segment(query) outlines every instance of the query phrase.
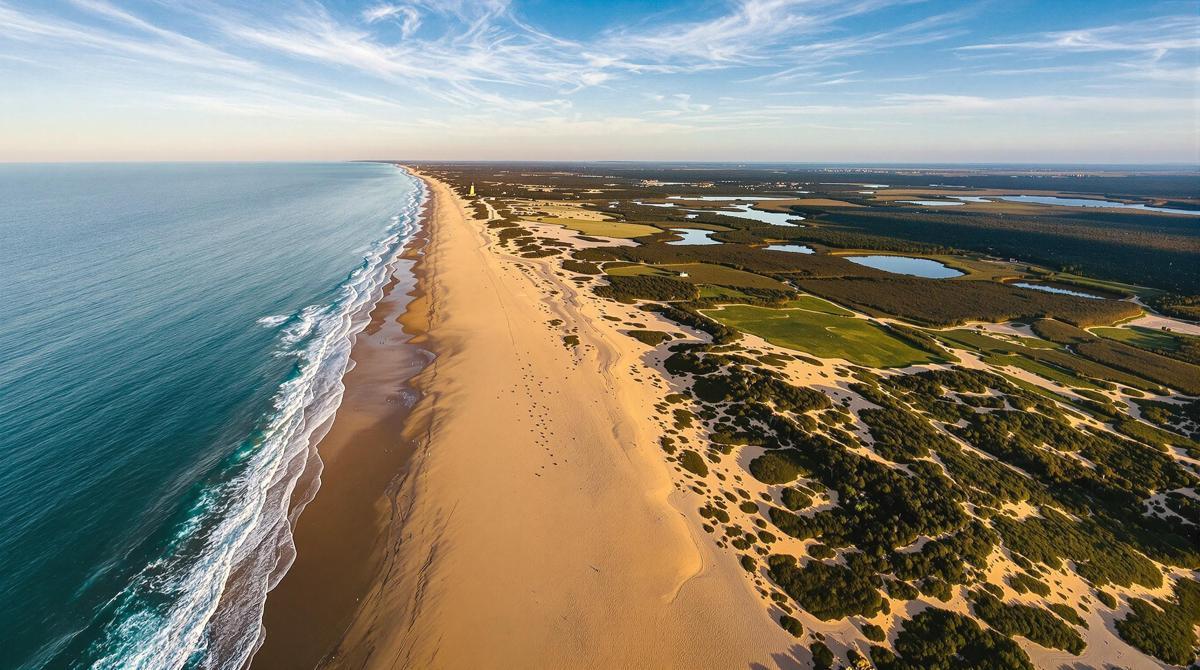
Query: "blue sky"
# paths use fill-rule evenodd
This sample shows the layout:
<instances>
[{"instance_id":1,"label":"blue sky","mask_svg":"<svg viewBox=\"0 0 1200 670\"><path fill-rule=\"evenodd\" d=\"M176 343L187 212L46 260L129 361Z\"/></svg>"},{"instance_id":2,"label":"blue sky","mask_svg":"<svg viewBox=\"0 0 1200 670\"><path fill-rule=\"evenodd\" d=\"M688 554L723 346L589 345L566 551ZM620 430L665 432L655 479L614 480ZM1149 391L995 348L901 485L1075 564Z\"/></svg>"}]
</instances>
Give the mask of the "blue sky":
<instances>
[{"instance_id":1,"label":"blue sky","mask_svg":"<svg viewBox=\"0 0 1200 670\"><path fill-rule=\"evenodd\" d=\"M698 2L442 0L254 2L139 0L0 0L0 160L157 160L409 158L995 162L1200 163L1200 2L1073 1L741 0Z\"/></svg>"}]
</instances>

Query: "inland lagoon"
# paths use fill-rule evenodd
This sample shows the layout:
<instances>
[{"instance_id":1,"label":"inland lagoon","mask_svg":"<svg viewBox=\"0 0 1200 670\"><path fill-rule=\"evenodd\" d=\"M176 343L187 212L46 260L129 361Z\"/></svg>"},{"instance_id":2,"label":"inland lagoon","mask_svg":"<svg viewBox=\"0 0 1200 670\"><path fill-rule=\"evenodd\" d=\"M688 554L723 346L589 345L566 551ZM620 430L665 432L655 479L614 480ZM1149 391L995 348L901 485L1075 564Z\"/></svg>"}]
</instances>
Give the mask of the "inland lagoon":
<instances>
[{"instance_id":1,"label":"inland lagoon","mask_svg":"<svg viewBox=\"0 0 1200 670\"><path fill-rule=\"evenodd\" d=\"M882 255L871 255L867 256L846 256L845 259L857 264L892 273L937 279L961 276L962 272L937 261L928 259L902 256Z\"/></svg>"}]
</instances>

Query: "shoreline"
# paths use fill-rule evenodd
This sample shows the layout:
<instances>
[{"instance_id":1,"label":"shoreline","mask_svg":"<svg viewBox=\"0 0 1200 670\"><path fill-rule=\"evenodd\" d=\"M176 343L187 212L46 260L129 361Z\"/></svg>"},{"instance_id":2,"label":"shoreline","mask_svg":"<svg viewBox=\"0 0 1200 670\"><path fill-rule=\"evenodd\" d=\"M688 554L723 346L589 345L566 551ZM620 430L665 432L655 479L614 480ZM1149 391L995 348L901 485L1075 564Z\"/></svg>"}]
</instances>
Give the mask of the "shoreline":
<instances>
[{"instance_id":1,"label":"shoreline","mask_svg":"<svg viewBox=\"0 0 1200 670\"><path fill-rule=\"evenodd\" d=\"M792 639L769 618L735 559L713 548L686 496L680 494L657 444L660 427L647 408L660 400L664 387L640 383L643 374L657 375L634 342L602 318L606 309L545 262L511 258L499 249L483 224L445 183L410 167L427 185L428 244L415 272L423 295L410 305L407 319L426 318L427 331L412 340L435 353L435 360L410 381L421 394L403 429L415 448L391 505L391 526L379 532L386 556L344 635L319 667L724 667L787 663L798 655ZM578 347L567 344L567 332L580 338Z\"/></svg>"},{"instance_id":2,"label":"shoreline","mask_svg":"<svg viewBox=\"0 0 1200 670\"><path fill-rule=\"evenodd\" d=\"M424 331L420 313L423 292L418 271L429 236L429 195L420 212L417 230L392 262L389 280L368 316L369 322L352 344L350 363L342 379L346 391L332 421L311 440L314 455L306 469L318 466L296 492L314 486L318 489L307 503L293 498L293 561L267 597L261 622L265 635L247 668L318 667L332 649L378 573L391 510L389 502L411 456L413 446L402 437L403 428L415 402L416 391L411 384L412 378L429 363L432 354L414 342Z\"/></svg>"}]
</instances>

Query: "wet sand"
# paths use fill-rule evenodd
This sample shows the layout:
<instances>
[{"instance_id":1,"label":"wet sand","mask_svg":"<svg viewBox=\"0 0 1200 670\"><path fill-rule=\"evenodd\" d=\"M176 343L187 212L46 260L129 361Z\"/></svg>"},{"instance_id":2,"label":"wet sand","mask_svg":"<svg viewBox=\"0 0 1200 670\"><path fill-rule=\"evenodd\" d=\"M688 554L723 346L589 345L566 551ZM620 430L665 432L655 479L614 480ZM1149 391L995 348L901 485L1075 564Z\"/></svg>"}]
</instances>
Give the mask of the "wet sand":
<instances>
[{"instance_id":1,"label":"wet sand","mask_svg":"<svg viewBox=\"0 0 1200 670\"><path fill-rule=\"evenodd\" d=\"M357 336L352 351L353 368L344 376L345 394L329 432L318 443L323 464L319 491L294 524L296 560L277 587L269 593L264 614L265 641L250 666L265 669L318 667L327 653L335 647L377 576L384 556L394 494L413 449L401 432L416 396L408 381L428 362L430 355L410 341L420 326L421 318L405 318L406 306L420 310L419 290L411 270L426 240L423 230L409 243L365 330Z\"/></svg>"}]
</instances>

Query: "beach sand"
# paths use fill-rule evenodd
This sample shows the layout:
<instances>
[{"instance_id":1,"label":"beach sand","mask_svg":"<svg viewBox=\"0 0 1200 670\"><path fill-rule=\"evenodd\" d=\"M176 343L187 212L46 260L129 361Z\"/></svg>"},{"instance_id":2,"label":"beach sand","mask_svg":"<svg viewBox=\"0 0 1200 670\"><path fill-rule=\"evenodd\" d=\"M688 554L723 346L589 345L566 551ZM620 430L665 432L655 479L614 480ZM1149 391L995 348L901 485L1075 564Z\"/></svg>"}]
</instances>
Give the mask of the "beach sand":
<instances>
[{"instance_id":1,"label":"beach sand","mask_svg":"<svg viewBox=\"0 0 1200 670\"><path fill-rule=\"evenodd\" d=\"M548 261L505 258L492 247L482 222L468 219L463 203L441 182L431 179L431 239L417 270L424 299L410 307L408 319L428 320L428 333L417 340L437 357L413 382L423 395L405 427L417 447L395 499L390 528L378 532L390 545L374 582L335 651L326 660L327 667L378 668L792 667L808 655L773 621L733 556L716 550L691 506L677 490L656 441L660 428L653 419L658 390L637 380L645 374L640 345L599 318L599 301L587 298ZM327 495L334 478L330 472L317 500ZM567 333L580 337L576 348L563 344Z\"/></svg>"}]
</instances>

